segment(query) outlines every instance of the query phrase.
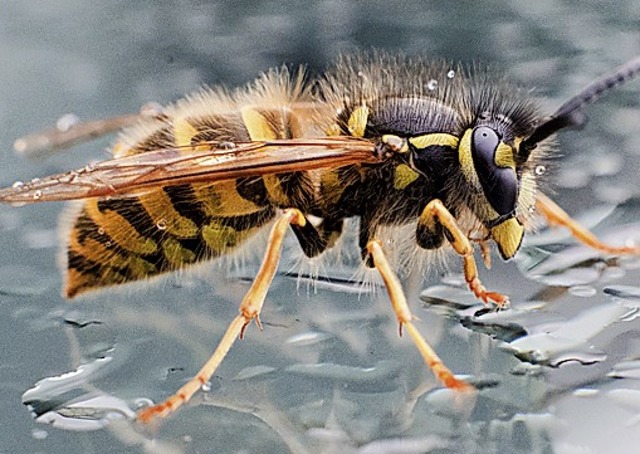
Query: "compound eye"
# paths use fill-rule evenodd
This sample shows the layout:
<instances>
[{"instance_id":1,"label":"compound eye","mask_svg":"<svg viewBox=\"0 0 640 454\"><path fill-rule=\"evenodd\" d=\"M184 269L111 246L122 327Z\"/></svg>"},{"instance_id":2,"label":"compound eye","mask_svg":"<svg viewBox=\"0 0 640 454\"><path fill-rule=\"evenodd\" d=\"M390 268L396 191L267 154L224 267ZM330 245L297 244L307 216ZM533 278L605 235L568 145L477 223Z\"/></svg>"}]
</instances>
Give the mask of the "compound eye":
<instances>
[{"instance_id":1,"label":"compound eye","mask_svg":"<svg viewBox=\"0 0 640 454\"><path fill-rule=\"evenodd\" d=\"M479 126L473 130L471 148L474 166L486 198L493 209L501 216L514 214L517 202L519 185L515 171L510 167L500 167L496 161L496 153L501 143L501 139L497 132L488 126Z\"/></svg>"},{"instance_id":2,"label":"compound eye","mask_svg":"<svg viewBox=\"0 0 640 454\"><path fill-rule=\"evenodd\" d=\"M500 138L495 130L485 126L475 128L473 132L472 141L472 151L475 159L476 157L489 162L493 162L496 150L500 142Z\"/></svg>"}]
</instances>

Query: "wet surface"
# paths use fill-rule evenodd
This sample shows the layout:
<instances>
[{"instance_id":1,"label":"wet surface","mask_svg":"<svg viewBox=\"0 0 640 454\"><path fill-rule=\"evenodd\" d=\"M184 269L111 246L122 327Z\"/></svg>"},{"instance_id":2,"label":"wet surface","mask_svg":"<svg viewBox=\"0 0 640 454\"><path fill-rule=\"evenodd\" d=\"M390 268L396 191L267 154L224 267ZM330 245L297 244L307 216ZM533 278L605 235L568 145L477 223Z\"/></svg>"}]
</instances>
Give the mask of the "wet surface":
<instances>
[{"instance_id":1,"label":"wet surface","mask_svg":"<svg viewBox=\"0 0 640 454\"><path fill-rule=\"evenodd\" d=\"M402 339L382 288L348 282L353 270L329 268L329 277L313 281L314 270L296 267L299 254L293 241L262 313L264 333L252 326L202 392L173 418L155 428L141 428L129 421L135 408L164 398L195 373L209 355L231 319L256 267L251 264L238 270L219 265L145 285L109 290L68 304L59 295L56 224L64 205L46 204L25 208L0 207L0 381L3 385L0 418L0 452L242 452L347 453L496 452L533 453L634 452L640 442L640 320L640 258L606 256L578 245L562 230L545 230L529 236L514 262L503 263L495 255L492 270L480 270L486 287L509 294L512 302L504 311L486 310L464 287L457 258L450 259L448 271L434 269L424 282L413 275L405 282L418 327L449 367L480 389L476 395L462 397L440 387L406 335ZM38 162L21 159L11 152L15 138L61 122L64 128L76 121L135 111L149 101L169 102L203 84L242 84L273 65L306 63L313 72L325 67L341 51L375 47L491 65L537 91L549 112L598 75L634 56L640 46L638 2L618 2L615 8L576 2L514 2L441 4L371 2L367 5L327 0L304 8L295 2L261 3L251 9L194 3L177 8L120 3L88 4L69 1L47 6L39 2L4 2L0 19L0 158L0 182L4 185L74 168L104 157L108 137ZM640 82L633 81L587 110L591 120L583 130L565 133L560 139L561 156L539 170L554 199L605 240L620 245L640 241Z\"/></svg>"}]
</instances>

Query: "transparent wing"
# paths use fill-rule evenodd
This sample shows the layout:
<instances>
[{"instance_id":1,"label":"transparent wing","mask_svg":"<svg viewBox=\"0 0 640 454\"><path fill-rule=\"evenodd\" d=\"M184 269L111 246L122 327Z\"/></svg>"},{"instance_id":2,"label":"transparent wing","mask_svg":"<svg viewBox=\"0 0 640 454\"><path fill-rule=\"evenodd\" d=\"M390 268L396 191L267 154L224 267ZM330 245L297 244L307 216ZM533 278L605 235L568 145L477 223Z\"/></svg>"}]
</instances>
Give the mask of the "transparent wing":
<instances>
[{"instance_id":1,"label":"transparent wing","mask_svg":"<svg viewBox=\"0 0 640 454\"><path fill-rule=\"evenodd\" d=\"M346 137L333 138L277 140L236 143L213 143L199 144L195 147L177 147L152 151L101 162L77 170L33 180L28 183L15 182L11 187L0 189L0 202L20 204L49 201L57 201L134 194L153 187L196 182L213 182L251 176L337 167L356 164L381 162L374 154L374 145L371 141Z\"/></svg>"}]
</instances>

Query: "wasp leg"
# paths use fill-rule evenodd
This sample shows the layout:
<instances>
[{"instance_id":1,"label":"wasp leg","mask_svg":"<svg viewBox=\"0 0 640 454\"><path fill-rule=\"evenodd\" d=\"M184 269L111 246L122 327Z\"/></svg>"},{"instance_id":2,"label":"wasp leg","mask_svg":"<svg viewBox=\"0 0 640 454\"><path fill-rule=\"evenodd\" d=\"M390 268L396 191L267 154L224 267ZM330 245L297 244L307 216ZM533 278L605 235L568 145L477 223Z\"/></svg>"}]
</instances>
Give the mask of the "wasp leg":
<instances>
[{"instance_id":1,"label":"wasp leg","mask_svg":"<svg viewBox=\"0 0 640 454\"><path fill-rule=\"evenodd\" d=\"M539 191L536 197L536 208L542 215L550 226L561 226L567 228L573 237L584 244L594 249L610 254L640 254L640 247L623 246L619 247L608 245L599 241L595 235L572 219L567 213L548 197Z\"/></svg>"},{"instance_id":2,"label":"wasp leg","mask_svg":"<svg viewBox=\"0 0 640 454\"><path fill-rule=\"evenodd\" d=\"M471 391L475 389L473 386L455 377L453 373L449 370L413 324L413 316L407 304L403 290L399 280L389 264L382 248L381 243L377 240L372 240L367 245L367 249L374 263L375 267L383 278L386 287L390 298L391 304L399 323L399 331L401 336L403 328L408 332L417 348L423 357L427 365L433 372L439 381L449 388L460 391Z\"/></svg>"},{"instance_id":3,"label":"wasp leg","mask_svg":"<svg viewBox=\"0 0 640 454\"><path fill-rule=\"evenodd\" d=\"M157 417L165 417L176 411L179 407L185 403L209 380L228 352L237 338L242 338L246 328L253 319L261 329L259 317L268 289L275 274L281 255L283 240L289 225L303 225L307 222L302 212L296 209L287 209L274 225L271 231L263 261L251 287L241 303L239 310L240 314L232 321L211 357L194 377L179 389L176 393L160 403L140 410L136 416L139 421L146 423Z\"/></svg>"},{"instance_id":4,"label":"wasp leg","mask_svg":"<svg viewBox=\"0 0 640 454\"><path fill-rule=\"evenodd\" d=\"M453 248L463 259L463 268L465 280L469 287L476 297L480 299L486 304L490 300L501 306L505 304L508 300L506 296L497 292L488 292L479 279L477 266L473 255L474 251L472 244L465 234L459 228L454 217L443 204L439 199L434 199L425 207L418 221L417 234L418 239L424 231L438 231L442 230L443 235L445 236Z\"/></svg>"}]
</instances>

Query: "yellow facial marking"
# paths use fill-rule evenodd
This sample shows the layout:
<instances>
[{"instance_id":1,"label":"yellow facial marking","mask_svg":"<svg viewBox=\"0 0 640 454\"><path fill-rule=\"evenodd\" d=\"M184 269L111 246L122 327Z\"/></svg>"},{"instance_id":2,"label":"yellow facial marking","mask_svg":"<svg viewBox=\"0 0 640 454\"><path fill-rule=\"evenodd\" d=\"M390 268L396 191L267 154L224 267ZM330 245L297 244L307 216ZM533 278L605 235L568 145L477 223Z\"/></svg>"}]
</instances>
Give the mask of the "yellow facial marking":
<instances>
[{"instance_id":1,"label":"yellow facial marking","mask_svg":"<svg viewBox=\"0 0 640 454\"><path fill-rule=\"evenodd\" d=\"M460 140L459 138L453 135L444 133L433 133L409 138L409 142L415 147L419 149L423 149L432 146L444 146L452 148L457 148Z\"/></svg>"},{"instance_id":2,"label":"yellow facial marking","mask_svg":"<svg viewBox=\"0 0 640 454\"><path fill-rule=\"evenodd\" d=\"M459 160L462 171L467 180L478 188L481 186L477 176L474 165L471 150L471 143L472 129L467 129L460 140L460 143L458 148Z\"/></svg>"},{"instance_id":3,"label":"yellow facial marking","mask_svg":"<svg viewBox=\"0 0 640 454\"><path fill-rule=\"evenodd\" d=\"M394 188L397 190L401 190L405 188L417 179L419 175L418 173L405 164L400 164L395 168L394 181Z\"/></svg>"},{"instance_id":4,"label":"yellow facial marking","mask_svg":"<svg viewBox=\"0 0 640 454\"><path fill-rule=\"evenodd\" d=\"M94 199L85 201L85 210L94 223L101 229L114 241L121 247L134 253L141 254L150 254L156 251L157 245L153 240L143 236L123 217L115 211L108 210L102 213L98 208L98 204L97 200Z\"/></svg>"},{"instance_id":5,"label":"yellow facial marking","mask_svg":"<svg viewBox=\"0 0 640 454\"><path fill-rule=\"evenodd\" d=\"M351 135L355 137L363 137L365 132L369 114L369 108L364 104L354 109L350 116L348 120L348 129Z\"/></svg>"},{"instance_id":6,"label":"yellow facial marking","mask_svg":"<svg viewBox=\"0 0 640 454\"><path fill-rule=\"evenodd\" d=\"M512 258L516 253L520 247L524 234L524 226L515 218L511 218L492 228L491 229L491 236L498 246L501 256L506 260Z\"/></svg>"},{"instance_id":7,"label":"yellow facial marking","mask_svg":"<svg viewBox=\"0 0 640 454\"><path fill-rule=\"evenodd\" d=\"M272 140L278 138L278 133L273 128L266 117L252 107L245 107L241 109L241 116L244 124L250 136L251 140Z\"/></svg>"},{"instance_id":8,"label":"yellow facial marking","mask_svg":"<svg viewBox=\"0 0 640 454\"><path fill-rule=\"evenodd\" d=\"M494 161L498 167L507 168L511 168L515 171L516 165L514 158L514 155L512 147L502 142L500 142L495 152Z\"/></svg>"}]
</instances>

